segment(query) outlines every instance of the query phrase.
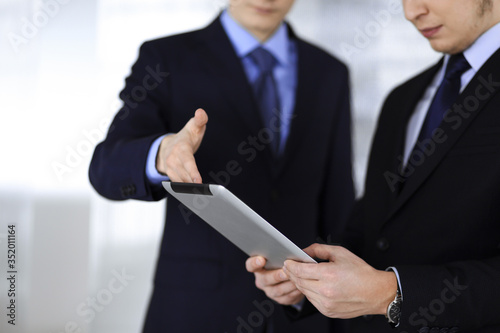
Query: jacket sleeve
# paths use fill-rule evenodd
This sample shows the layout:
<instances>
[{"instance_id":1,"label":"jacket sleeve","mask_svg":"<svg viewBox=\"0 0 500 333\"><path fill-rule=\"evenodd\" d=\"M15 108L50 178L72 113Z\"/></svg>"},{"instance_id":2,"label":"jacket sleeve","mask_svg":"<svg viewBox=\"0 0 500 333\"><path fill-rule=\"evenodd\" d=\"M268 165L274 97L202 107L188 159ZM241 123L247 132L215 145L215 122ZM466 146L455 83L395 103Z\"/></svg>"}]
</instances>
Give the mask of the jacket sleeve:
<instances>
[{"instance_id":1,"label":"jacket sleeve","mask_svg":"<svg viewBox=\"0 0 500 333\"><path fill-rule=\"evenodd\" d=\"M396 266L400 275L403 298L401 323L406 326L421 329L437 327L441 329L446 328L451 329L456 328L460 330L472 330L500 324L500 307L498 303L500 299L500 257L494 257L482 260L474 260L449 263L445 265L427 266L420 265Z\"/></svg>"},{"instance_id":2,"label":"jacket sleeve","mask_svg":"<svg viewBox=\"0 0 500 333\"><path fill-rule=\"evenodd\" d=\"M89 169L90 182L99 194L109 199L116 200L123 200L131 198L142 200L159 200L165 197L165 191L159 186L150 185L145 174L146 161L149 149L155 139L168 132L168 125L165 118L167 107L166 102L168 79L168 72L163 60L161 59L152 42L147 42L141 46L138 59L132 68L132 72L126 80L125 87L120 94L123 104L110 126L106 139L96 147Z\"/></svg>"}]
</instances>

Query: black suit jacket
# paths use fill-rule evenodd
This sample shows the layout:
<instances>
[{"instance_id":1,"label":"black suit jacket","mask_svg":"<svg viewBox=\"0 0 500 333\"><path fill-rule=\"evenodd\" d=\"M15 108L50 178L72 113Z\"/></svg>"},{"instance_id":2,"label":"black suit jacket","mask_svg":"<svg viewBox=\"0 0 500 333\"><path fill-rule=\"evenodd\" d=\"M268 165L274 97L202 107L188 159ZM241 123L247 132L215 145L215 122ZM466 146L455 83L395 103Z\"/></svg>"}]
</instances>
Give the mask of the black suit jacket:
<instances>
[{"instance_id":1,"label":"black suit jacket","mask_svg":"<svg viewBox=\"0 0 500 333\"><path fill-rule=\"evenodd\" d=\"M289 30L298 47L298 86L291 130L283 156L277 160L262 142L265 138L256 103L242 65L220 23L217 19L205 29L145 43L121 94L125 104L113 121L106 139L96 148L89 171L92 184L101 195L114 200L134 199L145 200L159 200L168 196L162 187L150 185L145 176L146 157L153 140L166 133L178 132L200 106L208 112L209 122L203 142L195 157L204 181L224 185L302 248L320 239L334 241L338 239L353 203L353 191L351 174L350 127L348 74L345 66L324 52L299 39ZM303 322L290 323L284 315L282 308L271 302L254 286L254 276L245 270L246 255L174 199L169 196L164 234L157 266L154 289L145 326L145 332L262 332L269 321L276 332L325 332L328 321L319 314Z\"/></svg>"},{"instance_id":2,"label":"black suit jacket","mask_svg":"<svg viewBox=\"0 0 500 333\"><path fill-rule=\"evenodd\" d=\"M351 322L351 332L500 332L500 83L500 51L497 51L484 65L459 97L453 112L447 114L433 143L426 142L423 155L414 157L410 167L402 173L400 168L408 121L423 93L440 67L440 63L397 88L387 98L380 117L370 157L364 196L357 206L346 237L348 245L369 263L379 269L395 266L399 271L404 297L402 309L401 327L393 331L382 316L358 318Z\"/></svg>"}]
</instances>

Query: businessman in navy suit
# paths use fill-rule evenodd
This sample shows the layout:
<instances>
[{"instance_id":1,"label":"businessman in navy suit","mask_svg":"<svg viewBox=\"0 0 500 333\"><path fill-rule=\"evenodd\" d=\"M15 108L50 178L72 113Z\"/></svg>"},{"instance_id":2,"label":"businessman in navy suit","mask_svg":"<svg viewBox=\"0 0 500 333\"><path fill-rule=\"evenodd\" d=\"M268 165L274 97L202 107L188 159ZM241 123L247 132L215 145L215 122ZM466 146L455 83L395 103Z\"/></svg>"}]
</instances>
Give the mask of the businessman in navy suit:
<instances>
[{"instance_id":1,"label":"businessman in navy suit","mask_svg":"<svg viewBox=\"0 0 500 333\"><path fill-rule=\"evenodd\" d=\"M389 95L383 107L371 152L364 194L348 227L344 243L352 252L343 247L314 244L306 250L310 255L330 261L316 265L286 261L284 269L293 282L322 313L333 318L351 318L349 332L358 333L462 332L487 333L500 332L500 15L500 0L403 0L405 15L428 40L435 50L445 54L440 62L397 88ZM257 272L259 283L269 295L280 296L280 286L272 279L275 272ZM252 271L255 258L251 258L247 264Z\"/></svg>"},{"instance_id":2,"label":"businessman in navy suit","mask_svg":"<svg viewBox=\"0 0 500 333\"><path fill-rule=\"evenodd\" d=\"M226 187L301 247L319 240L337 241L353 202L348 72L344 65L323 51L301 40L283 20L294 0L231 0L228 9L204 29L144 43L121 96L124 103L111 125L106 139L96 147L89 172L91 182L100 195L113 200L161 200L168 196L160 181L219 183ZM254 279L245 269L246 255L193 214L172 197L168 197L166 223L156 270L155 283L143 332L287 332L327 332L330 322L319 314L301 322L289 322L281 307L271 301L255 285ZM302 295L291 282L283 282L287 287L291 305ZM266 58L271 70L264 71L254 56L254 50L261 48L259 56ZM271 114L262 115L265 103L275 103Z\"/></svg>"}]
</instances>

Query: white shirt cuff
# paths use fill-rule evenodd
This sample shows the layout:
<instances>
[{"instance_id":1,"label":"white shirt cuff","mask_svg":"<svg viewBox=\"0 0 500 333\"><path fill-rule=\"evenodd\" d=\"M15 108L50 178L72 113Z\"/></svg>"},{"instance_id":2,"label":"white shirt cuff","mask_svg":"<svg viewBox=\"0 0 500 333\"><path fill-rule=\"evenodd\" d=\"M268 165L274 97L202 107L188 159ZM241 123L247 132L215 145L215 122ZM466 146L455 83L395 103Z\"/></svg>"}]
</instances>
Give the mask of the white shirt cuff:
<instances>
[{"instance_id":1,"label":"white shirt cuff","mask_svg":"<svg viewBox=\"0 0 500 333\"><path fill-rule=\"evenodd\" d=\"M403 300L403 291L402 286L400 280L399 272L398 272L397 268L393 267L389 267L385 270L387 271L392 270L395 274L397 278L398 286L401 293L401 300Z\"/></svg>"}]
</instances>

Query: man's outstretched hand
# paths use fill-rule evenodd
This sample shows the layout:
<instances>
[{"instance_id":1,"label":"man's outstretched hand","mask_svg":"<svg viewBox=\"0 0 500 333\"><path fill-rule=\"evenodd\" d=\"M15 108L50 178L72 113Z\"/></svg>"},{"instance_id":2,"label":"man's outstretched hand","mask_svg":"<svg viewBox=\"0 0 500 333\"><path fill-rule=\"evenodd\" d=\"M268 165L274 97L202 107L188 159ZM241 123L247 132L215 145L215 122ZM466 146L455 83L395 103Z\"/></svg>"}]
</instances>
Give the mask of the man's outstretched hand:
<instances>
[{"instance_id":1,"label":"man's outstretched hand","mask_svg":"<svg viewBox=\"0 0 500 333\"><path fill-rule=\"evenodd\" d=\"M159 173L167 175L172 182L198 183L202 183L202 178L195 161L194 155L198 149L203 139L206 130L206 126L208 121L208 117L206 113L203 109L197 109L195 114L178 133L166 136L162 141L159 148L156 163L156 167Z\"/></svg>"}]
</instances>

